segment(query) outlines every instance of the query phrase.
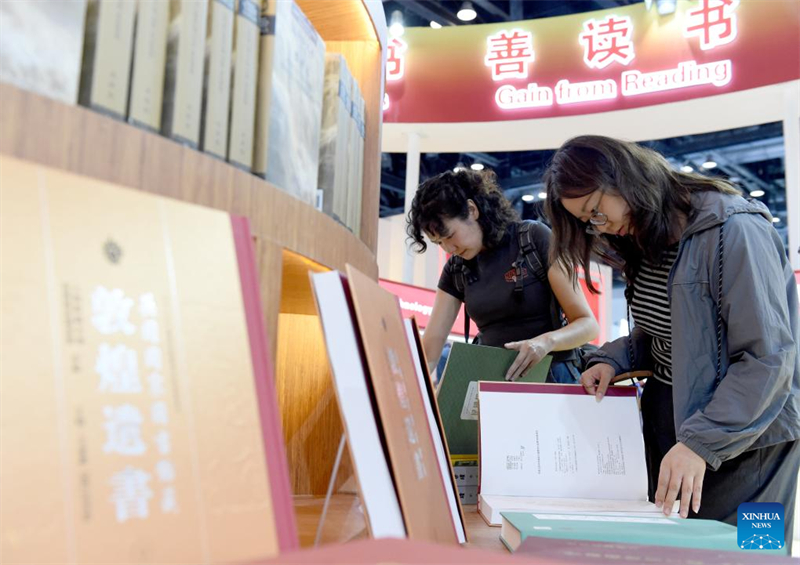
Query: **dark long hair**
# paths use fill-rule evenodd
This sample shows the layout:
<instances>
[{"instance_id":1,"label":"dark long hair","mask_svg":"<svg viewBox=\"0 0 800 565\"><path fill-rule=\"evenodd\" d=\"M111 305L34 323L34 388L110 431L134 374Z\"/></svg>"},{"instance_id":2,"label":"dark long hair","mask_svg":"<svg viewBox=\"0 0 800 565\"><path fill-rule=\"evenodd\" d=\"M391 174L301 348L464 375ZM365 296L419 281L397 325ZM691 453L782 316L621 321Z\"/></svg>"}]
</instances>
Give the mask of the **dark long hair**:
<instances>
[{"instance_id":1,"label":"dark long hair","mask_svg":"<svg viewBox=\"0 0 800 565\"><path fill-rule=\"evenodd\" d=\"M494 172L487 170L482 171L462 170L458 172L447 171L427 180L420 185L413 200L407 219L407 233L412 242L412 248L420 254L428 248L422 233L441 234L445 231L443 221L447 219L459 219L464 220L468 218L468 200L473 200L479 212L478 223L483 231L483 245L488 248L496 247L502 239L509 225L520 218L503 194L498 184Z\"/></svg>"},{"instance_id":2,"label":"dark long hair","mask_svg":"<svg viewBox=\"0 0 800 565\"><path fill-rule=\"evenodd\" d=\"M691 194L705 190L739 195L739 190L725 180L675 171L664 157L655 151L637 144L601 136L586 135L567 140L555 154L544 176L546 192L545 212L551 222L553 235L550 251L550 262L562 262L571 274L578 265L584 269L586 284L595 293L588 268L592 254L623 271L628 281L633 281L643 260L658 264L671 243L679 239L682 221L690 220L693 214ZM581 198L598 189L622 197L629 207L629 220L633 230L629 238L610 235L594 236L586 233L586 224L568 212L561 202L561 198Z\"/></svg>"}]
</instances>

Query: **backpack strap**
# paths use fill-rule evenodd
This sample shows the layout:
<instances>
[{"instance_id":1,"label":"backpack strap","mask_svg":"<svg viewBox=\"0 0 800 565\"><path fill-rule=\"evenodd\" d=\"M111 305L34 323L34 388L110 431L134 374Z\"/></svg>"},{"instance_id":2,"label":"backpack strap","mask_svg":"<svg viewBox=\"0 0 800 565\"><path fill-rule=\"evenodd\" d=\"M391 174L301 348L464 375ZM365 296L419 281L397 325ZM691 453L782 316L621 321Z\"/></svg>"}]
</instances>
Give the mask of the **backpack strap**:
<instances>
[{"instance_id":1,"label":"backpack strap","mask_svg":"<svg viewBox=\"0 0 800 565\"><path fill-rule=\"evenodd\" d=\"M454 276L453 281L458 291L465 295L467 284L474 282L475 278L471 273L463 258L454 254L450 259L452 262L453 269L452 271ZM463 299L464 307L464 336L465 342L469 343L469 338L470 318L466 306L466 301Z\"/></svg>"}]
</instances>

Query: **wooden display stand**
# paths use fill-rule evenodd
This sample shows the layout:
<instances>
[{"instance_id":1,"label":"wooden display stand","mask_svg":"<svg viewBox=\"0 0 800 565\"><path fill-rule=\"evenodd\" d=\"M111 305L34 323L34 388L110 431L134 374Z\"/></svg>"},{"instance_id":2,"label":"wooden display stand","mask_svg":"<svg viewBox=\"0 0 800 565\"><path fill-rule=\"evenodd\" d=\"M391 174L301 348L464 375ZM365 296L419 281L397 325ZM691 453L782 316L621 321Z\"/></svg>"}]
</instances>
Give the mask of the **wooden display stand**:
<instances>
[{"instance_id":1,"label":"wooden display stand","mask_svg":"<svg viewBox=\"0 0 800 565\"><path fill-rule=\"evenodd\" d=\"M272 352L294 494L299 495L323 495L326 491L342 431L327 358L309 284L308 270L344 269L347 262L377 280L375 252L377 246L380 176L380 153L386 26L381 3L376 0L297 0L325 42L329 51L343 53L366 101L366 130L360 239L331 218L264 181L211 156L180 145L168 139L80 107L68 105L0 83L0 153L121 185L249 217L256 240L264 315ZM345 455L340 483L348 481L349 460Z\"/></svg>"}]
</instances>

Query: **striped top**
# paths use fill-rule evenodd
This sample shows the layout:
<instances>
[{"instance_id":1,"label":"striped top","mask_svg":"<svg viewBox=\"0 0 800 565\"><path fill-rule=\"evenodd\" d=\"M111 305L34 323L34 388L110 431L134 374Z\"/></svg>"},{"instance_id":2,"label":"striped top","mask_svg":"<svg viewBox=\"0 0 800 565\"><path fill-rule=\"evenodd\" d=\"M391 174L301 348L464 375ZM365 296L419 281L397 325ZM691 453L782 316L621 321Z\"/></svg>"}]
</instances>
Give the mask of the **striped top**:
<instances>
[{"instance_id":1,"label":"striped top","mask_svg":"<svg viewBox=\"0 0 800 565\"><path fill-rule=\"evenodd\" d=\"M646 334L652 337L651 348L654 364L654 378L666 384L672 385L672 365L671 318L667 287L669 273L676 259L678 251L678 242L669 248L664 255L662 263L657 266L645 260L634 282L634 290L631 308L634 324L642 328Z\"/></svg>"}]
</instances>

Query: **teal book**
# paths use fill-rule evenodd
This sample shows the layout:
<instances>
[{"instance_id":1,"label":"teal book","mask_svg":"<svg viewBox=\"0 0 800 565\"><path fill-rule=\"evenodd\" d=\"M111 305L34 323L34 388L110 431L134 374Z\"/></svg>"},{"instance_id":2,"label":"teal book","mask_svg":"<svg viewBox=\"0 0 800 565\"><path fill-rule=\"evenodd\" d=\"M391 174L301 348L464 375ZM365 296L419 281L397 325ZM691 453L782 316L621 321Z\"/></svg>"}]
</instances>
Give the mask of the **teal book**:
<instances>
[{"instance_id":1,"label":"teal book","mask_svg":"<svg viewBox=\"0 0 800 565\"><path fill-rule=\"evenodd\" d=\"M516 358L518 351L463 343L454 343L447 361L437 396L437 400L452 460L461 460L465 457L477 460L478 448L478 411L477 406L479 381L504 381L506 373ZM517 382L531 382L542 383L546 380L552 360L552 356L546 356L543 360L528 370Z\"/></svg>"},{"instance_id":2,"label":"teal book","mask_svg":"<svg viewBox=\"0 0 800 565\"><path fill-rule=\"evenodd\" d=\"M536 537L554 540L571 540L673 547L681 548L732 551L741 551L737 542L737 528L728 524L712 520L674 518L663 516L647 516L640 514L623 515L557 514L502 512L501 540L513 553L527 537ZM763 555L786 555L786 548L771 550L758 550Z\"/></svg>"}]
</instances>

